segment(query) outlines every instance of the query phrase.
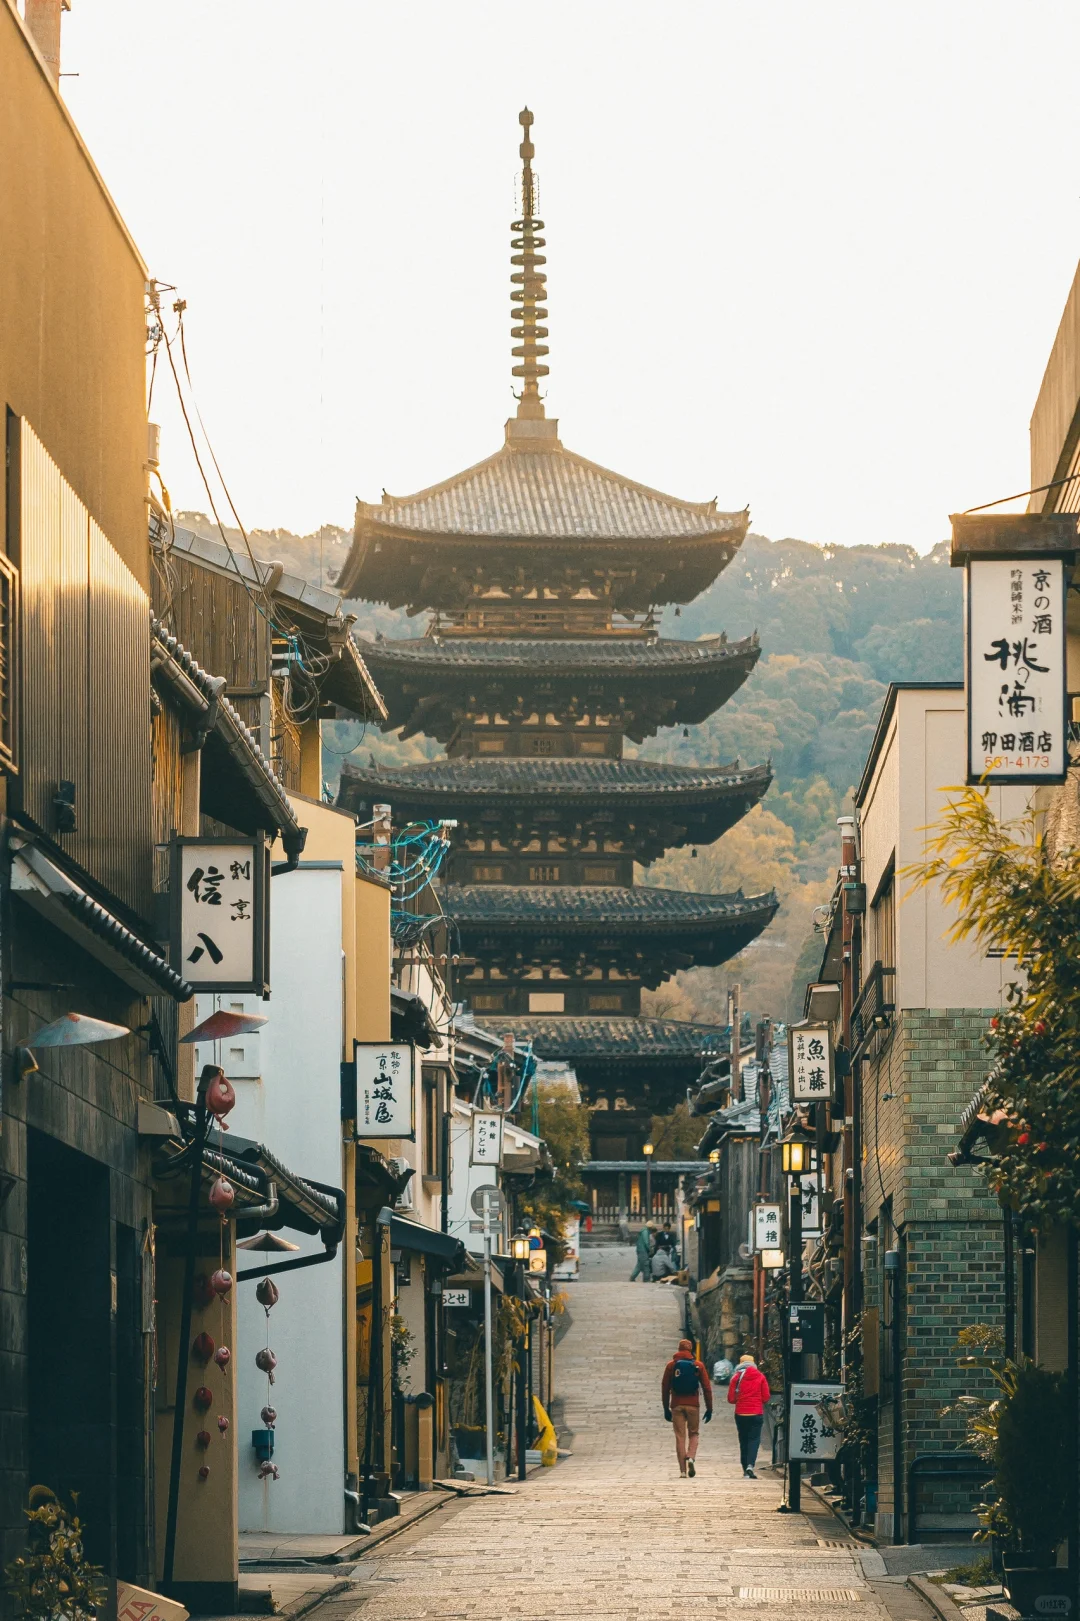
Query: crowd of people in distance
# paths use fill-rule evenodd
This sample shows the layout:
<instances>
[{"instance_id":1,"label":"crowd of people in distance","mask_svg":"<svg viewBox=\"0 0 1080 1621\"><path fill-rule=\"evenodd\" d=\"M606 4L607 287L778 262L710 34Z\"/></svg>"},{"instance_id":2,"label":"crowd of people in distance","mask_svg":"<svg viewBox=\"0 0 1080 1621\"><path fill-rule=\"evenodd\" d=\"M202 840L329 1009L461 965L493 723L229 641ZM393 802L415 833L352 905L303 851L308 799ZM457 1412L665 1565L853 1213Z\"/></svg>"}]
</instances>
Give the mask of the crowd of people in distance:
<instances>
[{"instance_id":1,"label":"crowd of people in distance","mask_svg":"<svg viewBox=\"0 0 1080 1621\"><path fill-rule=\"evenodd\" d=\"M651 1221L645 1223L637 1236L635 1266L629 1281L634 1282L640 1276L644 1282L657 1282L673 1276L679 1271L679 1258L677 1241L670 1222L665 1220L660 1228Z\"/></svg>"}]
</instances>

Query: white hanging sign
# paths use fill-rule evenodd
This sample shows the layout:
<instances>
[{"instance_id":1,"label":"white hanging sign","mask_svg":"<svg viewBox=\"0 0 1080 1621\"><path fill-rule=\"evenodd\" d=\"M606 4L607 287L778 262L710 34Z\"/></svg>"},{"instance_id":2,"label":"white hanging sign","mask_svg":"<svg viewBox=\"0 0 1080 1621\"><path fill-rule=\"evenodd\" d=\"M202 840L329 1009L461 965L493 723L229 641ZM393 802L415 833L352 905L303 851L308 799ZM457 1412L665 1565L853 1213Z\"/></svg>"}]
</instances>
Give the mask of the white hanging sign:
<instances>
[{"instance_id":1,"label":"white hanging sign","mask_svg":"<svg viewBox=\"0 0 1080 1621\"><path fill-rule=\"evenodd\" d=\"M966 678L968 721L968 782L1025 783L1063 781L1068 767L1065 637L1065 572L1061 559L969 559L966 568Z\"/></svg>"},{"instance_id":2,"label":"white hanging sign","mask_svg":"<svg viewBox=\"0 0 1080 1621\"><path fill-rule=\"evenodd\" d=\"M472 1291L468 1288L444 1288L441 1296L444 1307L469 1307L472 1302Z\"/></svg>"},{"instance_id":3,"label":"white hanging sign","mask_svg":"<svg viewBox=\"0 0 1080 1621\"><path fill-rule=\"evenodd\" d=\"M172 916L171 964L196 990L264 991L266 976L266 852L263 840L179 839L173 840L170 885Z\"/></svg>"},{"instance_id":4,"label":"white hanging sign","mask_svg":"<svg viewBox=\"0 0 1080 1621\"><path fill-rule=\"evenodd\" d=\"M831 1098L833 1093L833 1056L831 1027L825 1024L802 1024L789 1026L789 1070L792 1101L807 1102Z\"/></svg>"},{"instance_id":5,"label":"white hanging sign","mask_svg":"<svg viewBox=\"0 0 1080 1621\"><path fill-rule=\"evenodd\" d=\"M753 1247L756 1251L780 1249L781 1245L781 1208L778 1203L758 1204L753 1207Z\"/></svg>"},{"instance_id":6,"label":"white hanging sign","mask_svg":"<svg viewBox=\"0 0 1080 1621\"><path fill-rule=\"evenodd\" d=\"M818 1173L812 1172L803 1175L800 1180L801 1224L803 1238L821 1236L821 1207L820 1178Z\"/></svg>"},{"instance_id":7,"label":"white hanging sign","mask_svg":"<svg viewBox=\"0 0 1080 1621\"><path fill-rule=\"evenodd\" d=\"M473 1113L472 1122L470 1165L500 1165L502 1150L503 1116L499 1113L478 1112Z\"/></svg>"},{"instance_id":8,"label":"white hanging sign","mask_svg":"<svg viewBox=\"0 0 1080 1621\"><path fill-rule=\"evenodd\" d=\"M407 1043L358 1043L354 1043L357 1083L357 1110L356 1135L358 1139L379 1138L413 1139L415 1135L414 1104L413 1047Z\"/></svg>"},{"instance_id":9,"label":"white hanging sign","mask_svg":"<svg viewBox=\"0 0 1080 1621\"><path fill-rule=\"evenodd\" d=\"M838 1396L842 1388L838 1383L792 1383L789 1416L788 1458L792 1462L806 1460L835 1458L840 1440L838 1432L820 1409L822 1400Z\"/></svg>"}]
</instances>

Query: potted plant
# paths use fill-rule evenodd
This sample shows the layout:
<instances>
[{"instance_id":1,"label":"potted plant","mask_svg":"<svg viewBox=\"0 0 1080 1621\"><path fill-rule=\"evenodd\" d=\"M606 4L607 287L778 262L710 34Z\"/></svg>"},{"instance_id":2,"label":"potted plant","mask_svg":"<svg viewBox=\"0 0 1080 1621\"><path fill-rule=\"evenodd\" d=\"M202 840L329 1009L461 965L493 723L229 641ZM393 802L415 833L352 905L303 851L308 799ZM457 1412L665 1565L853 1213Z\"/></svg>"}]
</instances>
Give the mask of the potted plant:
<instances>
[{"instance_id":1,"label":"potted plant","mask_svg":"<svg viewBox=\"0 0 1080 1621\"><path fill-rule=\"evenodd\" d=\"M91 1564L84 1558L81 1523L75 1512L74 1498L70 1510L47 1487L35 1486L29 1494L29 1506L24 1512L29 1523L27 1552L6 1565L4 1586L13 1597L17 1615L27 1621L92 1621L105 1606L109 1591L100 1567Z\"/></svg>"},{"instance_id":2,"label":"potted plant","mask_svg":"<svg viewBox=\"0 0 1080 1621\"><path fill-rule=\"evenodd\" d=\"M1057 1547L1068 1535L1069 1426L1065 1375L1039 1366L1025 1357L1015 1361L993 1354L997 1332L977 1326L960 1334L962 1345L982 1344L983 1354L962 1356L959 1366L986 1369L998 1393L993 1399L966 1395L945 1412L958 1411L965 1416L968 1444L994 1471L988 1488L995 1497L981 1513L981 1540L995 1540L1002 1548L1004 1580L1011 1601L1024 1617L1041 1615L1038 1599L1068 1593L1068 1571L1056 1568Z\"/></svg>"}]
</instances>

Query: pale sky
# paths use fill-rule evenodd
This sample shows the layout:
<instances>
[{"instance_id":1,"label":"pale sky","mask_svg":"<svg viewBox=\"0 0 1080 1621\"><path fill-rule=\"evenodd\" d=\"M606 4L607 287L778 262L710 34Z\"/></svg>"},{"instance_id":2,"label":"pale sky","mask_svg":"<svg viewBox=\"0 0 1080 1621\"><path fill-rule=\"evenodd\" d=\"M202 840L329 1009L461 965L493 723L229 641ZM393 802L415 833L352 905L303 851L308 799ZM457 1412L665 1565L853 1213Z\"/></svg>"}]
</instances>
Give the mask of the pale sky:
<instances>
[{"instance_id":1,"label":"pale sky","mask_svg":"<svg viewBox=\"0 0 1080 1621\"><path fill-rule=\"evenodd\" d=\"M1073 0L653 0L437 0L76 0L65 27L63 92L154 276L181 290L198 405L246 526L351 525L354 497L418 490L492 453L510 411L509 250L521 105L532 107L548 259L551 367L546 404L569 448L669 493L751 510L755 530L820 542L909 542L923 552L947 534L947 513L1027 487L1027 422L1080 250L1080 104L1061 68L1080 59L1080 9ZM159 371L152 415L162 423L164 472L176 507L208 508L166 377Z\"/></svg>"}]
</instances>

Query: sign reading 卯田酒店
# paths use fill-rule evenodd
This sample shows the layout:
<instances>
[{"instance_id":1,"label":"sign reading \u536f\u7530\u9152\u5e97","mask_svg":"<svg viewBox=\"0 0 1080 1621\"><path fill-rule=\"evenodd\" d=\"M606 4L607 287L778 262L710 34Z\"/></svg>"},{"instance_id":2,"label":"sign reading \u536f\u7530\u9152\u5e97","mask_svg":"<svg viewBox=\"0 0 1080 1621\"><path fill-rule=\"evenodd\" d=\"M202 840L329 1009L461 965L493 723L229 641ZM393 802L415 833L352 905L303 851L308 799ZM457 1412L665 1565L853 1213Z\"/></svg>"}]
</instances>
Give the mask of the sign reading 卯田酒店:
<instances>
[{"instance_id":1,"label":"sign reading \u536f\u7530\u9152\u5e97","mask_svg":"<svg viewBox=\"0 0 1080 1621\"><path fill-rule=\"evenodd\" d=\"M831 1098L833 1091L833 1053L830 1027L826 1025L801 1024L789 1026L789 1069L792 1101L803 1102Z\"/></svg>"},{"instance_id":2,"label":"sign reading \u536f\u7530\u9152\u5e97","mask_svg":"<svg viewBox=\"0 0 1080 1621\"><path fill-rule=\"evenodd\" d=\"M171 966L196 990L266 992L268 972L268 852L264 839L202 838L176 838L172 841L170 887L172 917L170 955Z\"/></svg>"},{"instance_id":3,"label":"sign reading \u536f\u7530\u9152\u5e97","mask_svg":"<svg viewBox=\"0 0 1080 1621\"><path fill-rule=\"evenodd\" d=\"M415 1136L413 1047L407 1043L376 1043L354 1042L356 1070L356 1138L394 1138L411 1139Z\"/></svg>"},{"instance_id":4,"label":"sign reading \u536f\u7530\u9152\u5e97","mask_svg":"<svg viewBox=\"0 0 1080 1621\"><path fill-rule=\"evenodd\" d=\"M1065 566L1060 558L1026 557L981 558L972 555L967 562L966 621L967 638L968 782L1062 782L1068 766L1065 634Z\"/></svg>"}]
</instances>

